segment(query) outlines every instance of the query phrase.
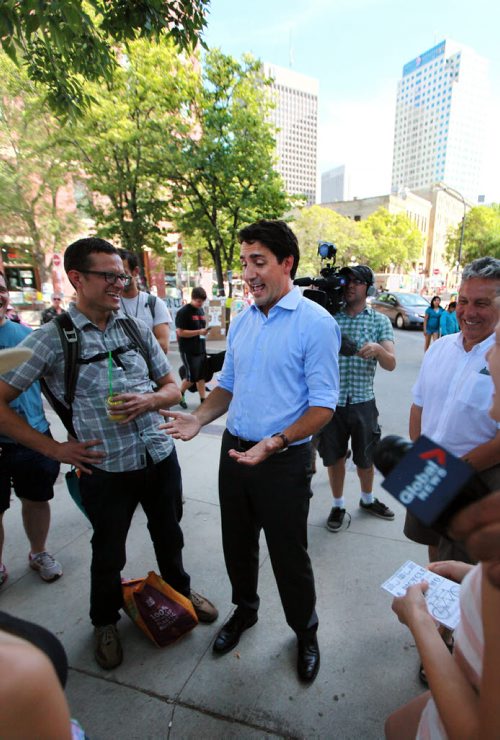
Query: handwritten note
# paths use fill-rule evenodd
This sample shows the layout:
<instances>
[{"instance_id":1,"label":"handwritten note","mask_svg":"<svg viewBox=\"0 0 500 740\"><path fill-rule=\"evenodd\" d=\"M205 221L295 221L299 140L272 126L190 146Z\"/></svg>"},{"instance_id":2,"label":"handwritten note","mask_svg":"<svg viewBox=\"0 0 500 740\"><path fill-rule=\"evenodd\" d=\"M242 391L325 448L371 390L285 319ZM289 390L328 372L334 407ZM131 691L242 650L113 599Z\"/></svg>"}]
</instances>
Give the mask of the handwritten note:
<instances>
[{"instance_id":1,"label":"handwritten note","mask_svg":"<svg viewBox=\"0 0 500 740\"><path fill-rule=\"evenodd\" d=\"M455 629L460 621L460 612L459 603L460 585L428 570L412 561L406 561L392 576L380 586L394 596L403 596L410 585L424 581L428 583L429 587L425 595L428 609L434 619L450 629Z\"/></svg>"}]
</instances>

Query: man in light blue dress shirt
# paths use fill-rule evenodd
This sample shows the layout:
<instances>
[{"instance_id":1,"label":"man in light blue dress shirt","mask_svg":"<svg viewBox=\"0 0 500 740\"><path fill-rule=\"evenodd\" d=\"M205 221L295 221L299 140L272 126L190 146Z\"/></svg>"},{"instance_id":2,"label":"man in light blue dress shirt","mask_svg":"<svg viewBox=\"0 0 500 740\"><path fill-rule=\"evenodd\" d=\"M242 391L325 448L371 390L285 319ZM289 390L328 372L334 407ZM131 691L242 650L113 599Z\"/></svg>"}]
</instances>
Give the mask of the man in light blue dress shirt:
<instances>
[{"instance_id":1,"label":"man in light blue dress shirt","mask_svg":"<svg viewBox=\"0 0 500 740\"><path fill-rule=\"evenodd\" d=\"M220 462L219 483L224 554L236 610L217 635L213 648L216 654L225 654L238 644L242 632L255 624L259 605L257 589L259 558L259 534L263 529L287 622L298 637L298 676L310 684L318 673L320 656L316 635L318 623L315 607L314 577L307 549L307 521L311 492L310 440L330 419L337 402L339 388L338 357L340 334L336 321L325 309L302 296L293 283L299 259L297 238L284 222L262 220L240 231L242 273L256 303L233 319L229 332L225 361L218 385L194 413L164 412L171 419L163 426L176 439L189 440L204 426L228 411L227 427L223 437Z\"/></svg>"}]
</instances>

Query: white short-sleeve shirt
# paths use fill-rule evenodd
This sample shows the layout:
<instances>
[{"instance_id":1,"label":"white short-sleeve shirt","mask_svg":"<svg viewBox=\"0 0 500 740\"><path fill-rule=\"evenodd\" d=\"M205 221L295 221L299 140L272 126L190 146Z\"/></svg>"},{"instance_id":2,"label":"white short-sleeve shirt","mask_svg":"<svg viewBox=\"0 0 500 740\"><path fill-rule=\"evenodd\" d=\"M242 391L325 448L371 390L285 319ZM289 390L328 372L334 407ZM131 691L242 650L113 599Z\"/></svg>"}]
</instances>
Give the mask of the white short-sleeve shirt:
<instances>
[{"instance_id":1,"label":"white short-sleeve shirt","mask_svg":"<svg viewBox=\"0 0 500 740\"><path fill-rule=\"evenodd\" d=\"M494 342L493 334L467 352L463 348L462 332L445 336L433 343L425 354L418 378L413 388L413 403L422 408L421 432L443 446L456 456L461 457L476 447L493 439L500 427L489 415L494 389L493 382L489 373L486 357L487 352Z\"/></svg>"},{"instance_id":2,"label":"white short-sleeve shirt","mask_svg":"<svg viewBox=\"0 0 500 740\"><path fill-rule=\"evenodd\" d=\"M156 297L154 309L154 319L151 310L148 305L148 300L149 294L141 290L135 298L126 298L122 296L121 301L122 309L127 315L132 316L141 320L152 330L154 326L161 324L172 324L173 320L169 310L164 302L161 298Z\"/></svg>"}]
</instances>

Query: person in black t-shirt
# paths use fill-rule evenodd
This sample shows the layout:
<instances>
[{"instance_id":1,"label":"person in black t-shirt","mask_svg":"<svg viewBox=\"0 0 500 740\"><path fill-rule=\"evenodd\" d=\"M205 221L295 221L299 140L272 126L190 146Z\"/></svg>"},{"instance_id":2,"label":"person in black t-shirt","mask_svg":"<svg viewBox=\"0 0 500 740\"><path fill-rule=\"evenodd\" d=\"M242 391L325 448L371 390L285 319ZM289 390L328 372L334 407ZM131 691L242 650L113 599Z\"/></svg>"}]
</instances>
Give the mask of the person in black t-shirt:
<instances>
[{"instance_id":1,"label":"person in black t-shirt","mask_svg":"<svg viewBox=\"0 0 500 740\"><path fill-rule=\"evenodd\" d=\"M180 404L183 408L187 408L184 392L195 382L200 398L200 402L204 401L206 396L204 374L206 355L205 338L209 331L206 327L206 321L204 311L202 307L207 297L205 290L200 287L195 287L191 294L191 302L178 310L175 319L179 350L186 373L186 377L182 380L181 387L182 398Z\"/></svg>"}]
</instances>

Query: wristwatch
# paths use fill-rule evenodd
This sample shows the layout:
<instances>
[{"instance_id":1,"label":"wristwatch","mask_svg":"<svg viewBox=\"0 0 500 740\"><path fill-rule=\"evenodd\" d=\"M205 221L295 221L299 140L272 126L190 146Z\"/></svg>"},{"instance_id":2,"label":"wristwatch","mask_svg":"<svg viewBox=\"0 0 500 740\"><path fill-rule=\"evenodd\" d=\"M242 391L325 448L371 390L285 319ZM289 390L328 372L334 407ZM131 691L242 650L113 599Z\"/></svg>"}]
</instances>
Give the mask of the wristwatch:
<instances>
[{"instance_id":1,"label":"wristwatch","mask_svg":"<svg viewBox=\"0 0 500 740\"><path fill-rule=\"evenodd\" d=\"M283 452L287 450L289 446L289 441L285 433L283 432L279 432L272 434L271 437L279 437L283 440L283 445L282 449L278 450L276 454L282 453Z\"/></svg>"}]
</instances>

